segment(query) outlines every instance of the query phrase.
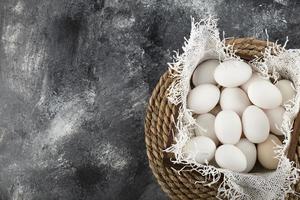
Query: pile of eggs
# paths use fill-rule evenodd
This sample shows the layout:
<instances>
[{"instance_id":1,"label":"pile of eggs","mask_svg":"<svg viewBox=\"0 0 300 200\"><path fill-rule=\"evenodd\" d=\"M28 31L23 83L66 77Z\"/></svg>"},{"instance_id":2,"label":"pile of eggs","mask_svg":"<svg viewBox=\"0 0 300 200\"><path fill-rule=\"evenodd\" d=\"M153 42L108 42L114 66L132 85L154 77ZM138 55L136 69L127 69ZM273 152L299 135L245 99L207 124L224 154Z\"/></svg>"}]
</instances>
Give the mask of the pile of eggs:
<instances>
[{"instance_id":1,"label":"pile of eggs","mask_svg":"<svg viewBox=\"0 0 300 200\"><path fill-rule=\"evenodd\" d=\"M282 105L292 99L295 94L295 89L291 81L287 80L279 80L275 85L267 78L265 78L253 71L250 65L242 61L236 60L229 60L221 63L217 60L208 60L198 65L193 74L192 79L193 88L189 92L187 99L187 107L193 112L196 119L196 124L193 130L194 134L182 149L182 153L186 158L190 158L201 164L208 163L216 163L220 168L228 169L233 171L246 173L250 172L257 163L267 169L276 169L278 164L278 159L275 158L276 154L274 150L275 146L283 144L279 138L283 138L283 134L280 129L282 122L285 109Z\"/></svg>"}]
</instances>

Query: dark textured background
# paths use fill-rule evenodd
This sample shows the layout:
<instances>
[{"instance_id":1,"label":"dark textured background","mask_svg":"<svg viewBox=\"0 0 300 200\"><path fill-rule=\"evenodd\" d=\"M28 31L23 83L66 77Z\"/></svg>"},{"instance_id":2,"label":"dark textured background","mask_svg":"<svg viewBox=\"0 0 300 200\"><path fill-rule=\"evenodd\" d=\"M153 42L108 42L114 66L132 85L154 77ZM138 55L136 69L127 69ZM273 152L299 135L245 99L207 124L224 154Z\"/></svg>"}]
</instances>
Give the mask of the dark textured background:
<instances>
[{"instance_id":1,"label":"dark textured background","mask_svg":"<svg viewBox=\"0 0 300 200\"><path fill-rule=\"evenodd\" d=\"M253 36L265 39L264 29L267 29L271 40L284 41L286 36L290 38L289 48L300 48L300 5L291 0L262 1L256 0L235 1L221 0L210 1L204 0L73 0L0 0L0 68L1 72L0 85L0 200L7 200L150 200L167 199L155 181L148 166L145 149L143 129L143 119L147 100L160 75L167 69L166 63L171 60L172 50L180 49L183 42L183 37L188 35L190 28L190 15L197 19L211 14L219 18L219 29L226 32L226 36Z\"/></svg>"}]
</instances>

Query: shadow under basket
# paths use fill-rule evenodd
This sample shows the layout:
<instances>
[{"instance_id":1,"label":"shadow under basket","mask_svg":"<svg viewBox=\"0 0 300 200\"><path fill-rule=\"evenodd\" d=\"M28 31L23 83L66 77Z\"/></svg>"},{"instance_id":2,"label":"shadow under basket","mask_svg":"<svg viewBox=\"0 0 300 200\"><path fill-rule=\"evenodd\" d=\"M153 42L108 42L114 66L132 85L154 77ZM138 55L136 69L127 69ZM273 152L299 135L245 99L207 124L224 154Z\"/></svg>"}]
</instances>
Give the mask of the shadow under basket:
<instances>
[{"instance_id":1,"label":"shadow under basket","mask_svg":"<svg viewBox=\"0 0 300 200\"><path fill-rule=\"evenodd\" d=\"M166 194L172 199L192 200L199 199L207 200L212 199L216 199L217 191L219 184L214 184L210 187L202 184L195 184L196 181L203 180L205 179L198 173L187 171L182 171L180 175L171 168L179 168L182 166L174 166L170 161L170 157L173 156L162 151L170 146L173 140L172 136L172 132L174 128L174 124L173 120L176 120L177 116L178 107L168 102L167 95L167 90L172 81L168 70L160 79L153 91L147 108L145 123L145 139L150 167L158 182ZM268 42L251 38L228 39L225 43L233 45L237 55L246 61L252 60L256 56L261 56L261 54L270 42ZM300 116L299 113L294 123L292 138L288 153L288 158L295 161L297 166L299 165L299 153L300 148L299 143ZM292 194L289 194L285 199L300 199ZM300 184L298 183L292 187L294 187L295 191L300 192Z\"/></svg>"}]
</instances>

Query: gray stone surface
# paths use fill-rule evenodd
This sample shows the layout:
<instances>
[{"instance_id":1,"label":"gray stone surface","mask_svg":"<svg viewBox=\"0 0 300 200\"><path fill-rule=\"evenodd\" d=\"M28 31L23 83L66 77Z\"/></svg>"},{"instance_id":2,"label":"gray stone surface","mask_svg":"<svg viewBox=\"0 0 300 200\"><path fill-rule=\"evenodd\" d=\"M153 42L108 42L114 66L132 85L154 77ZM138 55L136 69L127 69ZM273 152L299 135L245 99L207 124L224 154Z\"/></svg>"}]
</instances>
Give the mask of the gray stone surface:
<instances>
[{"instance_id":1,"label":"gray stone surface","mask_svg":"<svg viewBox=\"0 0 300 200\"><path fill-rule=\"evenodd\" d=\"M289 0L263 1L253 0L249 1L243 0L230 1L220 0L213 1L199 0L126 0L0 0L0 137L0 200L7 200L130 200L167 199L155 181L148 166L145 149L143 129L143 120L147 100L160 75L167 69L166 63L171 61L172 50L181 49L184 36L188 36L191 14L197 19L211 14L219 18L219 29L226 32L226 36L254 36L265 39L264 29L268 29L270 40L285 41L285 37L289 35L289 48L300 48L299 38L300 6L296 1Z\"/></svg>"}]
</instances>

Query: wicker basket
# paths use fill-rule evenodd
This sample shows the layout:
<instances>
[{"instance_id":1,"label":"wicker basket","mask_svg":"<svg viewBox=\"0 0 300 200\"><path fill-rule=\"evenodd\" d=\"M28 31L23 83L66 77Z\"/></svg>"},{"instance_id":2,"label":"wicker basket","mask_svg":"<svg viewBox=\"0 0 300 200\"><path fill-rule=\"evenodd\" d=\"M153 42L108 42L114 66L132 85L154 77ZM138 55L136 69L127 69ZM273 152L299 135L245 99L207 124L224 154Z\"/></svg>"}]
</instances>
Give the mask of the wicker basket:
<instances>
[{"instance_id":1,"label":"wicker basket","mask_svg":"<svg viewBox=\"0 0 300 200\"><path fill-rule=\"evenodd\" d=\"M169 146L170 146L172 140L170 140L171 134L171 130L175 127L171 120L176 118L177 107L170 103L169 103L166 97L167 90L172 81L167 71L160 79L158 83L154 89L148 105L145 122L145 139L150 167L158 182L171 199L203 199L207 200L212 199L216 199L218 184L215 184L209 187L201 184L195 184L195 181L200 180L205 180L200 175L192 172L182 172L180 176L176 171L172 170L166 161L166 155L162 150ZM237 55L246 60L250 60L256 56L260 56L267 45L267 42L251 38L240 38L238 39L233 39L225 41L228 44L234 44ZM299 146L299 132L300 118L299 114L294 125L294 129L292 141L288 155L292 159L298 164L299 152L298 150ZM299 199L295 196L291 195L285 198L288 199ZM300 190L300 183L295 186L298 193Z\"/></svg>"}]
</instances>

